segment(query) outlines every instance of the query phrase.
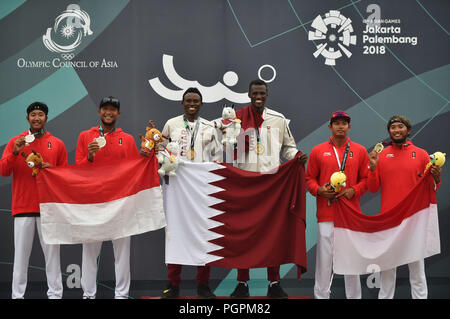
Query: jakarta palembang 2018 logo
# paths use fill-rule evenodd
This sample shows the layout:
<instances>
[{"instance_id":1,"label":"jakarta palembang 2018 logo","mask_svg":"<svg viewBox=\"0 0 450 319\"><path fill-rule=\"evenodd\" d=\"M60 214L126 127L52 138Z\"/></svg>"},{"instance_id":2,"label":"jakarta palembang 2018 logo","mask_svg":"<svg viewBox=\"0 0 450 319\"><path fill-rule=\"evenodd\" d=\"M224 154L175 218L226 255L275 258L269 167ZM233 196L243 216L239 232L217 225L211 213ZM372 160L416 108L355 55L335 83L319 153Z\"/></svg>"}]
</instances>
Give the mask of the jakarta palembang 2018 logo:
<instances>
[{"instance_id":1,"label":"jakarta palembang 2018 logo","mask_svg":"<svg viewBox=\"0 0 450 319\"><path fill-rule=\"evenodd\" d=\"M336 10L331 10L325 14L325 18L323 18L319 15L314 19L311 26L315 31L309 31L307 40L320 42L319 45L315 42L317 50L313 54L316 59L321 54L325 59L325 64L331 66L336 65L336 60L340 58L345 54L349 59L352 54L348 48L351 45L356 45L356 35L352 35L354 30L351 24L351 19L347 18L338 11Z\"/></svg>"},{"instance_id":2,"label":"jakarta palembang 2018 logo","mask_svg":"<svg viewBox=\"0 0 450 319\"><path fill-rule=\"evenodd\" d=\"M66 54L74 51L82 42L82 38L92 34L93 32L90 27L91 21L88 13L80 9L80 7L76 4L70 4L65 11L62 12L55 20L53 28L48 28L46 34L42 36L43 42L47 49L53 52ZM56 43L52 36L52 29L54 34L57 35L58 43L65 42L67 43L60 44Z\"/></svg>"}]
</instances>

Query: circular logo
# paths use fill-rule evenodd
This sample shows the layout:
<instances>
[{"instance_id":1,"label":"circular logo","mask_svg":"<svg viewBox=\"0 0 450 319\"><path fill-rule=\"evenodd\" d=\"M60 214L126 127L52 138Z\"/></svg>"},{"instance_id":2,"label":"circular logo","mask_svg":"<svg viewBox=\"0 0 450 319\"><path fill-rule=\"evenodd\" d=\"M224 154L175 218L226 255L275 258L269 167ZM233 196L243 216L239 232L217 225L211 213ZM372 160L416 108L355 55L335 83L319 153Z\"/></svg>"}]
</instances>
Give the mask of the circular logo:
<instances>
[{"instance_id":1,"label":"circular logo","mask_svg":"<svg viewBox=\"0 0 450 319\"><path fill-rule=\"evenodd\" d=\"M75 50L81 43L83 36L91 35L93 33L90 27L91 22L88 14L77 5L69 5L67 9L55 19L55 23L53 27L54 32L59 34L62 38L69 39L74 38L73 42L67 45L61 45L56 43L52 38L52 28L48 28L46 33L43 37L43 42L47 49L53 52L60 53L69 53ZM72 57L67 55L63 58L70 61Z\"/></svg>"},{"instance_id":2,"label":"circular logo","mask_svg":"<svg viewBox=\"0 0 450 319\"><path fill-rule=\"evenodd\" d=\"M325 18L322 18L319 14L315 19L310 26L316 30L308 32L308 40L320 42L316 47L317 49L313 54L316 59L321 54L325 59L325 64L331 66L337 65L335 61L345 54L349 59L352 54L347 48L348 46L356 44L356 35L352 35L354 30L351 24L351 19L347 18L338 11L334 10L331 10L325 14Z\"/></svg>"},{"instance_id":3,"label":"circular logo","mask_svg":"<svg viewBox=\"0 0 450 319\"><path fill-rule=\"evenodd\" d=\"M276 70L272 65L266 64L260 67L258 71L258 75L259 79L265 81L267 83L273 82L276 77ZM270 79L266 79L262 78L261 73L263 69L264 69L267 68L271 69L273 75L272 76Z\"/></svg>"}]
</instances>

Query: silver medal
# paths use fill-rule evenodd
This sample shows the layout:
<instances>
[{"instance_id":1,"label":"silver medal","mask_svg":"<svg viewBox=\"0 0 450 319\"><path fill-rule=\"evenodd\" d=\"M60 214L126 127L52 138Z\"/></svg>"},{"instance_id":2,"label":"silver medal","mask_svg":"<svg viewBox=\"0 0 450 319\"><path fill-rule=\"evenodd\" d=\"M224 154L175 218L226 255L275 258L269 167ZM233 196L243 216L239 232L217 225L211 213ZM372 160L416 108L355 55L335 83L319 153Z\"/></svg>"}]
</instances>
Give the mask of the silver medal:
<instances>
[{"instance_id":1,"label":"silver medal","mask_svg":"<svg viewBox=\"0 0 450 319\"><path fill-rule=\"evenodd\" d=\"M101 149L102 148L106 145L106 139L103 137L101 136L95 139Z\"/></svg>"},{"instance_id":2,"label":"silver medal","mask_svg":"<svg viewBox=\"0 0 450 319\"><path fill-rule=\"evenodd\" d=\"M35 136L32 134L28 134L30 135L26 135L25 138L25 142L27 143L31 143L35 140Z\"/></svg>"}]
</instances>

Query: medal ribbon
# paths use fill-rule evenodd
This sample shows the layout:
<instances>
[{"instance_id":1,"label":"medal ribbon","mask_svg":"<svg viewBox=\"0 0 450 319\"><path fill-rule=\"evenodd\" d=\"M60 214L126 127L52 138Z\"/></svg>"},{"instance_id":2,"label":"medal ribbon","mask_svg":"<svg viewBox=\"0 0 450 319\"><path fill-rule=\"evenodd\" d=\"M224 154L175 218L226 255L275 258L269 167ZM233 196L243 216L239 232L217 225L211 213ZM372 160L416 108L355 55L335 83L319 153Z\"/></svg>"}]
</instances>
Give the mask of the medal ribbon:
<instances>
[{"instance_id":1,"label":"medal ribbon","mask_svg":"<svg viewBox=\"0 0 450 319\"><path fill-rule=\"evenodd\" d=\"M29 131L29 135L37 135L42 134L42 135L46 132L44 131L46 130L42 129L36 132L32 133L30 129Z\"/></svg>"},{"instance_id":2,"label":"medal ribbon","mask_svg":"<svg viewBox=\"0 0 450 319\"><path fill-rule=\"evenodd\" d=\"M111 133L116 129L114 128L109 132L105 134L104 135L103 129L101 125L99 125L99 132L101 137L104 137Z\"/></svg>"},{"instance_id":3,"label":"medal ribbon","mask_svg":"<svg viewBox=\"0 0 450 319\"><path fill-rule=\"evenodd\" d=\"M257 138L257 144L260 144L261 142L260 131L262 128L262 121L261 124L259 126L257 125L255 117L253 119ZM262 115L259 116L262 118Z\"/></svg>"},{"instance_id":4,"label":"medal ribbon","mask_svg":"<svg viewBox=\"0 0 450 319\"><path fill-rule=\"evenodd\" d=\"M344 154L342 161L342 162L339 161L339 157L336 149L333 142L332 141L333 147L333 148L337 161L339 169L342 172L344 172L347 159L349 151L350 146L350 142L347 142L346 148Z\"/></svg>"},{"instance_id":5,"label":"medal ribbon","mask_svg":"<svg viewBox=\"0 0 450 319\"><path fill-rule=\"evenodd\" d=\"M195 141L198 131L200 123L200 118L197 118L194 130L195 131L191 134L189 125L186 117L185 115L183 116L184 124L187 133L188 131L191 137L190 145L190 149L194 149Z\"/></svg>"}]
</instances>

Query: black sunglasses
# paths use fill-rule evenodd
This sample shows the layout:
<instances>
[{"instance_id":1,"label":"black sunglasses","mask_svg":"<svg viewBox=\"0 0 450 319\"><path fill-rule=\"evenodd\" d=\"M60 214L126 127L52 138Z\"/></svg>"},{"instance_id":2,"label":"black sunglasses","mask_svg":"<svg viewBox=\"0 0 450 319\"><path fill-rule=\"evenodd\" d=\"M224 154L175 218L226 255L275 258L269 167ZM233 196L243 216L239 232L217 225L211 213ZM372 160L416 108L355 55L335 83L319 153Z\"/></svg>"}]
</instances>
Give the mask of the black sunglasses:
<instances>
[{"instance_id":1,"label":"black sunglasses","mask_svg":"<svg viewBox=\"0 0 450 319\"><path fill-rule=\"evenodd\" d=\"M105 105L108 104L110 104L118 108L120 108L120 103L119 99L111 97L105 97L101 100L100 107L100 108Z\"/></svg>"}]
</instances>

